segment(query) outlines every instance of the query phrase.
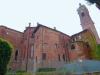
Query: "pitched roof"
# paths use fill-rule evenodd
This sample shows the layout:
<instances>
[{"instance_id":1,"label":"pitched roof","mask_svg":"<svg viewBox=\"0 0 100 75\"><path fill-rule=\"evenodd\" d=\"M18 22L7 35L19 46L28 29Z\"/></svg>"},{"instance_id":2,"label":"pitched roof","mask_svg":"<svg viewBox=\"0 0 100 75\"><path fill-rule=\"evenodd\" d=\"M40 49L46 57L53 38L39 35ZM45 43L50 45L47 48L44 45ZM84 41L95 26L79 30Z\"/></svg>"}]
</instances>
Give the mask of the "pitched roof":
<instances>
[{"instance_id":1,"label":"pitched roof","mask_svg":"<svg viewBox=\"0 0 100 75\"><path fill-rule=\"evenodd\" d=\"M40 27L44 27L53 31L58 32L67 36L70 37L70 36L62 32L55 29L50 28L44 25L37 23L38 26L36 28L33 33L37 32L37 31Z\"/></svg>"},{"instance_id":2,"label":"pitched roof","mask_svg":"<svg viewBox=\"0 0 100 75\"><path fill-rule=\"evenodd\" d=\"M18 31L7 27L2 25L0 25L0 27L3 27L9 30L15 31L16 32L24 34L23 33L23 32Z\"/></svg>"},{"instance_id":3,"label":"pitched roof","mask_svg":"<svg viewBox=\"0 0 100 75\"><path fill-rule=\"evenodd\" d=\"M86 29L82 31L71 36L72 37L79 35L88 31L90 30Z\"/></svg>"}]
</instances>

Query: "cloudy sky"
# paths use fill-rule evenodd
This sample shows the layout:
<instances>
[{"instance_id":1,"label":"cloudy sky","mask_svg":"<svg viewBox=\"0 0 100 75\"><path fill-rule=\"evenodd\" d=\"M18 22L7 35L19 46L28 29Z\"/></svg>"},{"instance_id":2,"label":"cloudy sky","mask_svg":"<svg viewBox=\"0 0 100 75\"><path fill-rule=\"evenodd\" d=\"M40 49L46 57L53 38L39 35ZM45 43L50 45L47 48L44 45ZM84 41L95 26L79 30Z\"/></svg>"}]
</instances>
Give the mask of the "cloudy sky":
<instances>
[{"instance_id":1,"label":"cloudy sky","mask_svg":"<svg viewBox=\"0 0 100 75\"><path fill-rule=\"evenodd\" d=\"M79 3L85 4L89 10L91 16L93 21L94 21L95 25L99 35L100 37L100 19L99 21L100 17L100 10L99 10L93 5L90 6L86 1L82 0L0 0L0 25L4 25L11 28L15 29L19 31L24 31L25 27L27 27L29 22L33 23L32 24L32 26L36 26L37 21L38 22L42 24L52 28L55 27L56 27L58 31L59 30L69 35L71 35L79 32L83 30L82 29L80 25L80 22L79 17L77 13L77 8L79 7Z\"/></svg>"}]
</instances>

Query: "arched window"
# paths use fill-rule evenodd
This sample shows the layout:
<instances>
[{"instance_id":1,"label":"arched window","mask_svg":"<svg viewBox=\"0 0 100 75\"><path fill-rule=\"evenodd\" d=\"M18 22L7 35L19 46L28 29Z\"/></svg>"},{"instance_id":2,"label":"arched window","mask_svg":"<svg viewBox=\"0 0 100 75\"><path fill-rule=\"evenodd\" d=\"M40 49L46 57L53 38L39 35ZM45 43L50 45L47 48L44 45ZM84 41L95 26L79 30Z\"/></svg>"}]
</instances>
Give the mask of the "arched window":
<instances>
[{"instance_id":1,"label":"arched window","mask_svg":"<svg viewBox=\"0 0 100 75\"><path fill-rule=\"evenodd\" d=\"M71 46L71 49L75 49L75 45L73 43Z\"/></svg>"},{"instance_id":2,"label":"arched window","mask_svg":"<svg viewBox=\"0 0 100 75\"><path fill-rule=\"evenodd\" d=\"M65 62L65 55L63 53L63 59Z\"/></svg>"},{"instance_id":3,"label":"arched window","mask_svg":"<svg viewBox=\"0 0 100 75\"><path fill-rule=\"evenodd\" d=\"M84 12L82 12L81 15L83 18L85 16Z\"/></svg>"},{"instance_id":4,"label":"arched window","mask_svg":"<svg viewBox=\"0 0 100 75\"><path fill-rule=\"evenodd\" d=\"M18 50L16 50L15 53L15 59L17 62L18 54Z\"/></svg>"},{"instance_id":5,"label":"arched window","mask_svg":"<svg viewBox=\"0 0 100 75\"><path fill-rule=\"evenodd\" d=\"M86 42L86 47L89 48L90 47L88 42Z\"/></svg>"}]
</instances>

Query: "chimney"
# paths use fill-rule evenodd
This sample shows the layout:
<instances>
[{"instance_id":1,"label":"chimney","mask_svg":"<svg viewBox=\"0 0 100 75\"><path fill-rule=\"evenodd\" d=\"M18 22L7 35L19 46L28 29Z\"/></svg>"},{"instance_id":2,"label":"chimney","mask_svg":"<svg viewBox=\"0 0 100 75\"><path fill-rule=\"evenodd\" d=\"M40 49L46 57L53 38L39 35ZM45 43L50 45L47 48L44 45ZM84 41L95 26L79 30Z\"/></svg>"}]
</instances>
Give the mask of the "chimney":
<instances>
[{"instance_id":1,"label":"chimney","mask_svg":"<svg viewBox=\"0 0 100 75\"><path fill-rule=\"evenodd\" d=\"M54 30L56 30L56 27L54 27Z\"/></svg>"},{"instance_id":2,"label":"chimney","mask_svg":"<svg viewBox=\"0 0 100 75\"><path fill-rule=\"evenodd\" d=\"M29 21L29 27L31 27L31 23Z\"/></svg>"}]
</instances>

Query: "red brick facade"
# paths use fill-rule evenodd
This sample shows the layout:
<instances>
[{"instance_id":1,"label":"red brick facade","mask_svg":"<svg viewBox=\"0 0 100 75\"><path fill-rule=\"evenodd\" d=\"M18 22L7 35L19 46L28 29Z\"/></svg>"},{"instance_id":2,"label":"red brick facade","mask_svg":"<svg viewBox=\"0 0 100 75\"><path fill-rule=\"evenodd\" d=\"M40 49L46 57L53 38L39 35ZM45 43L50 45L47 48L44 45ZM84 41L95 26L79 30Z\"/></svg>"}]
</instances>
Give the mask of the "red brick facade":
<instances>
[{"instance_id":1,"label":"red brick facade","mask_svg":"<svg viewBox=\"0 0 100 75\"><path fill-rule=\"evenodd\" d=\"M43 67L41 68L46 67L52 67L50 68L60 67L66 63L66 61L69 61L68 54L68 49L66 47L68 46L66 46L69 42L70 37L69 36L54 29L49 28L45 26L39 25L41 26L38 26L36 31L34 33L34 40L35 38L34 43L34 62L35 60L34 65L35 66L38 68L39 67Z\"/></svg>"},{"instance_id":2,"label":"red brick facade","mask_svg":"<svg viewBox=\"0 0 100 75\"><path fill-rule=\"evenodd\" d=\"M81 32L73 35L71 36L70 49L71 47L70 51L71 49L70 54L70 60L72 61L82 59L91 59L92 57L90 56L92 56L90 52L93 50L96 50L96 40L94 35L88 30L85 30Z\"/></svg>"},{"instance_id":3,"label":"red brick facade","mask_svg":"<svg viewBox=\"0 0 100 75\"><path fill-rule=\"evenodd\" d=\"M95 40L93 35L92 34L92 33L87 30L81 32L72 36L71 37L55 29L50 28L42 25L40 24L39 23L37 27L30 27L30 26L26 28L26 29L23 33L6 27L4 26L0 26L0 37L6 40L12 44L14 48L13 51L12 56L9 67L10 68L13 70L20 70L35 71L40 68L59 68L64 66L67 62L74 61L80 59L90 59L89 54L90 48L91 46L92 49L94 45L91 44L90 40ZM89 44L89 47L87 47L86 42L90 43ZM72 45L76 46L74 47L76 48L72 49ZM86 36L87 35L89 36ZM87 41L86 40L87 38Z\"/></svg>"},{"instance_id":4,"label":"red brick facade","mask_svg":"<svg viewBox=\"0 0 100 75\"><path fill-rule=\"evenodd\" d=\"M17 56L18 58L17 59L18 61L15 60L15 54L18 49L18 53L21 53L20 52L21 48L20 42L21 44L22 39L23 33L22 33L18 31L12 30L14 29L10 29L4 26L0 26L0 38L2 38L6 40L11 43L14 48L13 51L11 61L10 63L12 68L17 67L15 68L20 67L20 64L19 63L21 59L19 58L20 56L20 54L17 55L19 56ZM15 66L15 64L16 64L16 65Z\"/></svg>"},{"instance_id":5,"label":"red brick facade","mask_svg":"<svg viewBox=\"0 0 100 75\"><path fill-rule=\"evenodd\" d=\"M58 31L59 30L52 29L42 25L38 24L38 26L36 27L27 27L25 31L24 32L24 33L8 28L4 26L0 26L0 37L6 40L12 44L14 48L13 51L11 60L10 64L10 68L13 70L19 70L19 68L22 70L32 71L34 69L44 67L50 67L55 68L59 67L58 68L62 66L68 61L69 61L69 57L67 45L68 45L70 38L69 36L63 33Z\"/></svg>"},{"instance_id":6,"label":"red brick facade","mask_svg":"<svg viewBox=\"0 0 100 75\"><path fill-rule=\"evenodd\" d=\"M9 66L10 69L13 70L20 70L31 71L35 71L40 68L58 68L62 67L68 62L74 61L80 59L89 59L93 57L90 57L90 51L96 49L96 44L98 44L94 41L96 41L94 34L89 30L88 29L74 35L70 36L67 35L57 30L56 29L56 28L53 29L40 24L37 25L37 27L30 27L30 25L29 23L29 27L26 28L24 32L20 32L6 27L4 26L0 26L0 38L2 38L6 40L12 44L14 48L13 49L11 60ZM95 42L92 42L93 41Z\"/></svg>"}]
</instances>

